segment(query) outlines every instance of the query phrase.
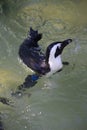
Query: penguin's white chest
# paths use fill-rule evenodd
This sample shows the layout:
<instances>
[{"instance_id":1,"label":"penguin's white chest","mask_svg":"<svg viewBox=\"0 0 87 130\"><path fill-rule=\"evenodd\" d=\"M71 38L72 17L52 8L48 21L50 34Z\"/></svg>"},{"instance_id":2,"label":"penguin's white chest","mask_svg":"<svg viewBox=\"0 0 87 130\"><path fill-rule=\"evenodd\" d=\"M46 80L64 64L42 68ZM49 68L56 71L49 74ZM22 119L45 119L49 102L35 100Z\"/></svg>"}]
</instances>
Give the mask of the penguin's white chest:
<instances>
[{"instance_id":1,"label":"penguin's white chest","mask_svg":"<svg viewBox=\"0 0 87 130\"><path fill-rule=\"evenodd\" d=\"M56 57L55 58L55 54L57 47L60 47L60 45L55 45L51 50L49 57L49 61L48 61L50 69L50 72L47 73L47 76L49 76L58 71L61 69L62 69L63 65L61 59L61 55L59 55Z\"/></svg>"},{"instance_id":2,"label":"penguin's white chest","mask_svg":"<svg viewBox=\"0 0 87 130\"><path fill-rule=\"evenodd\" d=\"M59 56L55 58L52 57L51 56L49 60L50 72L47 73L47 76L49 76L53 74L62 69L63 65L61 60L61 56L59 54Z\"/></svg>"},{"instance_id":3,"label":"penguin's white chest","mask_svg":"<svg viewBox=\"0 0 87 130\"><path fill-rule=\"evenodd\" d=\"M49 61L50 69L53 71L57 71L61 69L63 65L62 66L61 56L59 55L58 57L54 58L53 58Z\"/></svg>"}]
</instances>

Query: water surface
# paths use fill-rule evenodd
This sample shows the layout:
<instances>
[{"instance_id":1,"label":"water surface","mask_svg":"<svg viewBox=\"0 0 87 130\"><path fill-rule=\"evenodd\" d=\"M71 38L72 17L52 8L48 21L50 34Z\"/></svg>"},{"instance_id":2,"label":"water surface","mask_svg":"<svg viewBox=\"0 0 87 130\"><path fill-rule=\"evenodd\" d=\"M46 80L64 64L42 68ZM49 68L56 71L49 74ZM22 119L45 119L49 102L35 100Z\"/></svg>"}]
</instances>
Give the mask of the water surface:
<instances>
[{"instance_id":1,"label":"water surface","mask_svg":"<svg viewBox=\"0 0 87 130\"><path fill-rule=\"evenodd\" d=\"M23 129L30 130L86 130L87 128L87 68L87 57L86 59L87 51L87 4L86 0L80 1L82 0L53 0L55 1L47 0L49 1L43 0L9 0L5 1L1 0L0 3L0 96L8 98L11 102L12 106L5 105L0 102L0 111L5 130L20 130L18 129L25 130ZM18 86L23 83L25 78L28 74L32 74L31 70L27 69L22 65L18 59L18 50L20 45L26 36L28 31L31 26L35 29L39 29L39 32L43 33L43 39L39 43L44 51L51 42L63 40L68 38L72 38L73 42L64 50L62 57L63 61L67 61L70 63L69 66L64 66L63 71L54 75L48 79L44 77L38 80L38 82L33 88L27 89L24 91L22 96L16 97L12 96L11 93L12 91L16 91Z\"/></svg>"}]
</instances>

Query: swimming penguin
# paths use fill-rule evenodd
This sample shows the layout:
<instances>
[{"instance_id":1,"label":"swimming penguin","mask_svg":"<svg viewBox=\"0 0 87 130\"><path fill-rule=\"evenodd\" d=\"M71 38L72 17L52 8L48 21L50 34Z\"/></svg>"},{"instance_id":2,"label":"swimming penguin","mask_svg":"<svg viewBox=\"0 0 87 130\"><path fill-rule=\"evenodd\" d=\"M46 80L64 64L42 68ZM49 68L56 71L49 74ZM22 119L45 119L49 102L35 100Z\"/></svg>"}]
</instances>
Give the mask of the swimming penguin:
<instances>
[{"instance_id":1,"label":"swimming penguin","mask_svg":"<svg viewBox=\"0 0 87 130\"><path fill-rule=\"evenodd\" d=\"M53 74L62 69L63 65L61 58L61 53L62 55L63 50L68 44L72 42L72 39L68 39L60 42L58 41L59 42L54 42L50 44L47 48L45 53L42 53L42 51L39 45L38 46L38 41L42 38L42 34L37 31L38 30L33 30L31 27L28 35L28 36L23 42L20 46L19 49L19 55L21 59L24 63L26 65L38 74L41 75L45 75L49 76Z\"/></svg>"}]
</instances>

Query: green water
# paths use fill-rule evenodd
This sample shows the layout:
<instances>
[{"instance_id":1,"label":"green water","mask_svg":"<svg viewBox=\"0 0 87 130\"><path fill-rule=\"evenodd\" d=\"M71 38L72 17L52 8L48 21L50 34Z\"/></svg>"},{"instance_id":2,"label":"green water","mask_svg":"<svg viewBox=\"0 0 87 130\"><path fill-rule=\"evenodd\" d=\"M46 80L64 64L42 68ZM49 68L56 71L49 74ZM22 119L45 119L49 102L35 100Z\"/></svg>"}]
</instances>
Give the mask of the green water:
<instances>
[{"instance_id":1,"label":"green water","mask_svg":"<svg viewBox=\"0 0 87 130\"><path fill-rule=\"evenodd\" d=\"M0 3L0 96L8 98L11 100L13 106L8 106L0 103L0 111L5 130L25 130L23 129L30 130L86 130L87 128L87 68L87 18L87 0L53 0L55 1L49 0L6 0L1 0ZM19 47L23 40L27 35L30 25L34 28L39 30L39 32L43 33L43 39L39 42L44 51L51 42L71 38L74 40L64 51L62 57L63 61L68 61L70 64L64 67L63 71L54 75L47 79L46 77L39 79L37 84L33 88L27 89L23 92L23 96L19 98L11 96L11 92L16 90L19 85L23 82L25 78L28 74L32 74L31 70L26 69L18 60L18 51Z\"/></svg>"}]
</instances>

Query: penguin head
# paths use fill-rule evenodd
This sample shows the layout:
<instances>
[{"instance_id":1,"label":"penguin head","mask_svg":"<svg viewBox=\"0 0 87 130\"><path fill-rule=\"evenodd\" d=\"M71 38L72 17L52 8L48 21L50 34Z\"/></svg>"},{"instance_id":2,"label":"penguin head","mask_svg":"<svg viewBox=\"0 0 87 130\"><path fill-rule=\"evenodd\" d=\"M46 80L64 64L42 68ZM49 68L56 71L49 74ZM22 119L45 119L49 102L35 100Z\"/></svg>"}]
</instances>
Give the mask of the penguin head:
<instances>
[{"instance_id":1,"label":"penguin head","mask_svg":"<svg viewBox=\"0 0 87 130\"><path fill-rule=\"evenodd\" d=\"M68 40L64 40L64 41L57 44L57 43L53 46L58 45L56 47L55 54L55 58L59 55L61 55L63 51L63 50L68 44L72 42L72 39L66 39Z\"/></svg>"},{"instance_id":2,"label":"penguin head","mask_svg":"<svg viewBox=\"0 0 87 130\"><path fill-rule=\"evenodd\" d=\"M63 50L68 44L72 42L72 39L69 39L65 40L61 42L55 42L51 44L47 47L46 54L46 61L48 64L49 58L51 55L55 58L62 54Z\"/></svg>"},{"instance_id":3,"label":"penguin head","mask_svg":"<svg viewBox=\"0 0 87 130\"><path fill-rule=\"evenodd\" d=\"M63 51L64 48L71 42L72 42L72 39L68 39L62 42L55 42L51 44L47 47L46 54L46 63L48 66L50 71L47 73L47 76L49 76L54 73L56 73L56 72L61 70L63 66L62 60L61 59L61 55Z\"/></svg>"}]
</instances>

